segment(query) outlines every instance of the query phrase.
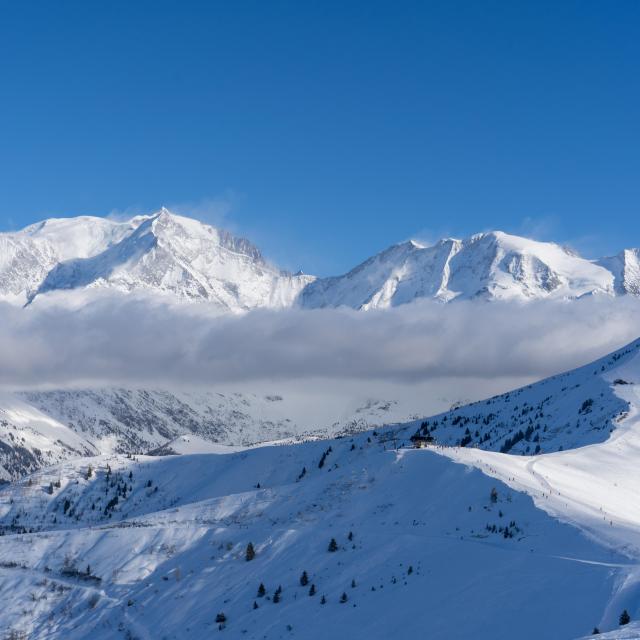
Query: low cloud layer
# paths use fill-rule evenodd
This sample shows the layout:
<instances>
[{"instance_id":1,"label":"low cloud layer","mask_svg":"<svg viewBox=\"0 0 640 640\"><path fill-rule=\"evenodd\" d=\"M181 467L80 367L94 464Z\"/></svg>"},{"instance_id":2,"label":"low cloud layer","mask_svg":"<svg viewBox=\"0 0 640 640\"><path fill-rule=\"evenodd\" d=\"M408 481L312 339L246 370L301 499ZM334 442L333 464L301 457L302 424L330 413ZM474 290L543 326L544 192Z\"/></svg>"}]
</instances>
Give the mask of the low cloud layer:
<instances>
[{"instance_id":1,"label":"low cloud layer","mask_svg":"<svg viewBox=\"0 0 640 640\"><path fill-rule=\"evenodd\" d=\"M594 298L565 303L537 302L526 304L464 302L445 305L426 302L385 311L364 313L347 310L288 311L255 311L239 317L220 317L207 304L183 306L165 305L128 297L102 297L79 309L46 306L23 309L0 305L0 384L11 387L89 385L246 385L261 381L340 379L393 384L419 384L446 379L462 381L495 379L521 381L539 378L583 364L640 336L640 301L631 298L615 299Z\"/></svg>"}]
</instances>

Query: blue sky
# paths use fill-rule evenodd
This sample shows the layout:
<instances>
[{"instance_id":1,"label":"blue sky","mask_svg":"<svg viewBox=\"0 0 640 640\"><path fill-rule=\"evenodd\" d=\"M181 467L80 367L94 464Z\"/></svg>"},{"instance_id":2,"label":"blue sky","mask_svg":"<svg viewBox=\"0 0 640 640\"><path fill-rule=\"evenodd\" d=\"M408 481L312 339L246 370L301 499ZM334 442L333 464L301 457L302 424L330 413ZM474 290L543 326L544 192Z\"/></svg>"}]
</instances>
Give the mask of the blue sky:
<instances>
[{"instance_id":1,"label":"blue sky","mask_svg":"<svg viewBox=\"0 0 640 640\"><path fill-rule=\"evenodd\" d=\"M165 204L249 236L283 266L323 275L341 272L389 244L411 237L431 239L495 228L571 243L589 256L640 243L640 6L637 2L484 2L58 2L3 3L0 25L0 122L0 227L11 230L48 216L148 211Z\"/></svg>"}]
</instances>

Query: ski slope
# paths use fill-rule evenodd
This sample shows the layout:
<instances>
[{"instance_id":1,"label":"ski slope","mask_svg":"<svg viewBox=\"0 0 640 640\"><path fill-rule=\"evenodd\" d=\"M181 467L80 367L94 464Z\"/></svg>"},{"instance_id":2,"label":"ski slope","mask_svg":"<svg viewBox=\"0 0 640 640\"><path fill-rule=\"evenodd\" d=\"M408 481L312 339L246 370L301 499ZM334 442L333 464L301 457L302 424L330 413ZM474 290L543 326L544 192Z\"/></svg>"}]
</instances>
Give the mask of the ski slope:
<instances>
[{"instance_id":1,"label":"ski slope","mask_svg":"<svg viewBox=\"0 0 640 640\"><path fill-rule=\"evenodd\" d=\"M372 639L396 637L523 639L580 637L605 620L612 595L635 568L626 556L603 547L536 508L528 496L432 452L403 448L392 431L330 441L258 448L234 453L130 459L113 456L74 461L35 474L0 493L0 596L4 604L0 616L3 628L34 638L169 638L308 638L347 637ZM127 485L126 496L108 509L120 487ZM256 559L245 560L247 543L255 545ZM224 630L215 622L218 612L227 616ZM309 584L300 586L301 572L307 571ZM266 586L265 597L256 595L260 582ZM327 550L332 537L338 544L335 553ZM274 592L281 585L281 602L274 602Z\"/></svg>"}]
</instances>

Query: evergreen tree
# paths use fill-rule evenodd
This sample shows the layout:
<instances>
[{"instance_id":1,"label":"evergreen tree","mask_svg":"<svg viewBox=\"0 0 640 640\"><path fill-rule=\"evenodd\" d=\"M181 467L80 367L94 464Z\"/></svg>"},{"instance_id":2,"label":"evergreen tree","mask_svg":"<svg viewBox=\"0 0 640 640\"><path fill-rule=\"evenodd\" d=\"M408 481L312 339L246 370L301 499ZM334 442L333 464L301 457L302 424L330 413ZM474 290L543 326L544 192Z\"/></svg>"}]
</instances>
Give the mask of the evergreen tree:
<instances>
[{"instance_id":1,"label":"evergreen tree","mask_svg":"<svg viewBox=\"0 0 640 640\"><path fill-rule=\"evenodd\" d=\"M353 588L357 587L356 586L356 582L355 579L352 579L351 586Z\"/></svg>"},{"instance_id":2,"label":"evergreen tree","mask_svg":"<svg viewBox=\"0 0 640 640\"><path fill-rule=\"evenodd\" d=\"M335 538L332 538L329 544L328 549L329 552L335 552L338 550L338 546L336 541Z\"/></svg>"},{"instance_id":3,"label":"evergreen tree","mask_svg":"<svg viewBox=\"0 0 640 640\"><path fill-rule=\"evenodd\" d=\"M598 627L594 627L593 632L592 630L592 635L599 635L600 633Z\"/></svg>"},{"instance_id":4,"label":"evergreen tree","mask_svg":"<svg viewBox=\"0 0 640 640\"><path fill-rule=\"evenodd\" d=\"M253 604L253 608L254 610L258 608L259 608L259 607L256 601L254 601Z\"/></svg>"},{"instance_id":5,"label":"evergreen tree","mask_svg":"<svg viewBox=\"0 0 640 640\"><path fill-rule=\"evenodd\" d=\"M302 586L306 586L308 583L308 576L306 570L304 570L300 578L300 585Z\"/></svg>"},{"instance_id":6,"label":"evergreen tree","mask_svg":"<svg viewBox=\"0 0 640 640\"><path fill-rule=\"evenodd\" d=\"M340 603L346 603L348 599L346 592L343 592L343 593L340 598Z\"/></svg>"},{"instance_id":7,"label":"evergreen tree","mask_svg":"<svg viewBox=\"0 0 640 640\"><path fill-rule=\"evenodd\" d=\"M496 489L494 486L491 490L490 495L490 501L495 504L496 503L498 498L498 494Z\"/></svg>"},{"instance_id":8,"label":"evergreen tree","mask_svg":"<svg viewBox=\"0 0 640 640\"><path fill-rule=\"evenodd\" d=\"M280 601L280 592L278 591L277 590L274 594L273 599L273 603L279 603Z\"/></svg>"},{"instance_id":9,"label":"evergreen tree","mask_svg":"<svg viewBox=\"0 0 640 640\"><path fill-rule=\"evenodd\" d=\"M348 540L351 541L353 540L353 534L351 530L348 535Z\"/></svg>"},{"instance_id":10,"label":"evergreen tree","mask_svg":"<svg viewBox=\"0 0 640 640\"><path fill-rule=\"evenodd\" d=\"M316 592L316 588L314 584L312 584L309 590L309 596L314 596Z\"/></svg>"},{"instance_id":11,"label":"evergreen tree","mask_svg":"<svg viewBox=\"0 0 640 640\"><path fill-rule=\"evenodd\" d=\"M320 604L324 605L326 602L326 598L323 594L320 601Z\"/></svg>"},{"instance_id":12,"label":"evergreen tree","mask_svg":"<svg viewBox=\"0 0 640 640\"><path fill-rule=\"evenodd\" d=\"M407 574L410 575L413 573L413 569L412 565L410 565L407 571Z\"/></svg>"},{"instance_id":13,"label":"evergreen tree","mask_svg":"<svg viewBox=\"0 0 640 640\"><path fill-rule=\"evenodd\" d=\"M258 597L264 597L266 591L265 587L263 583L260 583L257 594Z\"/></svg>"},{"instance_id":14,"label":"evergreen tree","mask_svg":"<svg viewBox=\"0 0 640 640\"><path fill-rule=\"evenodd\" d=\"M620 616L619 620L619 624L621 625L625 625L629 623L631 619L629 614L627 610L625 609Z\"/></svg>"},{"instance_id":15,"label":"evergreen tree","mask_svg":"<svg viewBox=\"0 0 640 640\"><path fill-rule=\"evenodd\" d=\"M219 624L223 624L225 623L227 619L225 614L223 612L219 612L216 617L215 622Z\"/></svg>"},{"instance_id":16,"label":"evergreen tree","mask_svg":"<svg viewBox=\"0 0 640 640\"><path fill-rule=\"evenodd\" d=\"M256 554L252 543L250 542L249 542L246 549L246 561L250 561L254 559Z\"/></svg>"}]
</instances>

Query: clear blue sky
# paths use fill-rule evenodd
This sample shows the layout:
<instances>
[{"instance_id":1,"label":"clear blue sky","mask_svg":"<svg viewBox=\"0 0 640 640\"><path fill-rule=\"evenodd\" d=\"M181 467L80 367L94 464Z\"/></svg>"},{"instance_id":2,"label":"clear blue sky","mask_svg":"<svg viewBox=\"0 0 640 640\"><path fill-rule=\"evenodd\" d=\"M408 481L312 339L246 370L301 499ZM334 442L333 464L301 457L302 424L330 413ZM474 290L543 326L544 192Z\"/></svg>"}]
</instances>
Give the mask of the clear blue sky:
<instances>
[{"instance_id":1,"label":"clear blue sky","mask_svg":"<svg viewBox=\"0 0 640 640\"><path fill-rule=\"evenodd\" d=\"M157 209L161 204L176 205L215 221L228 208L223 224L250 237L283 266L321 274L338 273L392 243L416 236L430 239L444 234L461 235L492 228L571 242L589 256L640 243L640 1L624 1L314 2L135 2L3 2L0 23L0 227L12 230L44 217Z\"/></svg>"}]
</instances>

